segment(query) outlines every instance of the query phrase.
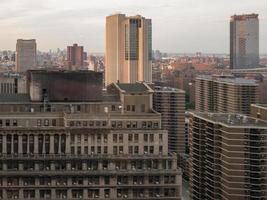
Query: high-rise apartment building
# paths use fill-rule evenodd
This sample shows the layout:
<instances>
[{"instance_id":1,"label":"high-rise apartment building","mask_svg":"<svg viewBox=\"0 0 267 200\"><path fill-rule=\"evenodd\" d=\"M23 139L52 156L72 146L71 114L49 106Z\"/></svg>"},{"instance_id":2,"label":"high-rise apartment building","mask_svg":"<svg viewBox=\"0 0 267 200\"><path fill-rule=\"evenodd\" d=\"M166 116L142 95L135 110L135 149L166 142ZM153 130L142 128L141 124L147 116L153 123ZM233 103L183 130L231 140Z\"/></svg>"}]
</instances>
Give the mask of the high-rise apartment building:
<instances>
[{"instance_id":1,"label":"high-rise apartment building","mask_svg":"<svg viewBox=\"0 0 267 200\"><path fill-rule=\"evenodd\" d=\"M19 39L17 40L16 49L16 72L26 72L27 70L36 68L36 62L37 48L36 41L35 39L27 40Z\"/></svg>"},{"instance_id":2,"label":"high-rise apartment building","mask_svg":"<svg viewBox=\"0 0 267 200\"><path fill-rule=\"evenodd\" d=\"M168 147L170 153L175 152L180 154L185 153L185 133L184 135L185 129L185 92L182 90L174 88L155 86L154 90L153 101L153 105L154 109L162 115L162 128L168 130Z\"/></svg>"},{"instance_id":3,"label":"high-rise apartment building","mask_svg":"<svg viewBox=\"0 0 267 200\"><path fill-rule=\"evenodd\" d=\"M0 98L0 150L1 154L0 161L0 198L5 199L50 199L54 200L65 199L88 199L92 200L103 199L138 199L181 200L181 171L177 167L177 156L169 154L167 146L168 140L168 134L166 130L162 130L161 123L161 115L152 109L152 99L153 91L145 84L137 83L135 84L113 84L108 86L101 99L97 101L49 101L45 102L49 110L45 110L43 101L31 101L32 97L25 99L17 98L17 100L5 98L4 100ZM33 84L28 83L28 88ZM80 89L86 91L84 87Z\"/></svg>"},{"instance_id":4,"label":"high-rise apartment building","mask_svg":"<svg viewBox=\"0 0 267 200\"><path fill-rule=\"evenodd\" d=\"M210 112L233 113L240 113L249 114L250 110L250 104L258 103L259 96L258 91L258 85L255 80L250 80L242 78L237 78L230 76L221 76L199 75L195 81L195 85L196 111L203 112Z\"/></svg>"},{"instance_id":5,"label":"high-rise apartment building","mask_svg":"<svg viewBox=\"0 0 267 200\"><path fill-rule=\"evenodd\" d=\"M190 132L189 137L190 147L189 170L189 189L191 200L208 199L206 200L222 199L226 200L267 199L267 178L266 171L267 163L266 159L267 151L266 145L267 129L267 122L262 120L237 114L207 113L191 113L190 122Z\"/></svg>"},{"instance_id":6,"label":"high-rise apartment building","mask_svg":"<svg viewBox=\"0 0 267 200\"><path fill-rule=\"evenodd\" d=\"M117 14L106 17L106 43L105 66L105 85L116 82L127 83L134 83L137 81L152 82L152 30L151 19L147 19L139 15L131 17L127 17L123 14Z\"/></svg>"},{"instance_id":7,"label":"high-rise apartment building","mask_svg":"<svg viewBox=\"0 0 267 200\"><path fill-rule=\"evenodd\" d=\"M249 15L235 15L231 17L230 26L230 66L232 69L253 68L257 67L259 64L259 22L257 14L251 14Z\"/></svg>"},{"instance_id":8,"label":"high-rise apartment building","mask_svg":"<svg viewBox=\"0 0 267 200\"><path fill-rule=\"evenodd\" d=\"M73 44L73 46L68 46L67 49L67 61L68 69L71 70L78 70L83 68L84 64L84 47L82 46L78 46L77 44Z\"/></svg>"}]
</instances>

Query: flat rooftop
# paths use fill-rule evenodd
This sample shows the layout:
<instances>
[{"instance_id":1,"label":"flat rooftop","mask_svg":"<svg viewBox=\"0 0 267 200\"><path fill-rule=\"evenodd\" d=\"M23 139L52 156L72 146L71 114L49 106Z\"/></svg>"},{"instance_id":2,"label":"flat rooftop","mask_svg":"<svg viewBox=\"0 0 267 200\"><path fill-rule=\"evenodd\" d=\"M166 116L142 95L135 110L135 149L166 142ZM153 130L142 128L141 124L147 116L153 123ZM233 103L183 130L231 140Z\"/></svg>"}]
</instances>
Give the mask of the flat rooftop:
<instances>
[{"instance_id":1,"label":"flat rooftop","mask_svg":"<svg viewBox=\"0 0 267 200\"><path fill-rule=\"evenodd\" d=\"M230 84L235 85L242 85L255 86L259 85L255 82L257 81L252 79L239 78L229 75L224 76L225 75L200 75L196 78L199 79L211 81L222 83Z\"/></svg>"},{"instance_id":2,"label":"flat rooftop","mask_svg":"<svg viewBox=\"0 0 267 200\"><path fill-rule=\"evenodd\" d=\"M262 128L267 129L267 122L262 120L261 120L241 114L220 113L212 113L204 112L206 113L196 112L190 112L195 116L211 122L220 124L231 127L236 127L236 128L240 127L247 128Z\"/></svg>"},{"instance_id":3,"label":"flat rooftop","mask_svg":"<svg viewBox=\"0 0 267 200\"><path fill-rule=\"evenodd\" d=\"M185 91L177 88L168 87L156 86L154 88L155 92L174 92L181 93L185 93Z\"/></svg>"}]
</instances>

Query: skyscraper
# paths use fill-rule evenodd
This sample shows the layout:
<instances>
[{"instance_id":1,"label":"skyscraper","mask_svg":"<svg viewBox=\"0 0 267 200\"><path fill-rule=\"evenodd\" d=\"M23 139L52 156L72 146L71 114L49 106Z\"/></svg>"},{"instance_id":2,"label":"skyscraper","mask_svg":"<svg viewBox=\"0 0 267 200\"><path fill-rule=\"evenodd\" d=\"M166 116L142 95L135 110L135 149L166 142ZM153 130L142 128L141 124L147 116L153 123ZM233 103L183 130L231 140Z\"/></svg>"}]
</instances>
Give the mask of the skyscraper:
<instances>
[{"instance_id":1,"label":"skyscraper","mask_svg":"<svg viewBox=\"0 0 267 200\"><path fill-rule=\"evenodd\" d=\"M262 120L237 114L221 113L190 113L190 126L189 141L190 145L189 172L190 179L189 184L190 199L195 200L203 199L210 200L218 199L231 200L260 199L267 199L266 188L266 152L267 122Z\"/></svg>"},{"instance_id":2,"label":"skyscraper","mask_svg":"<svg viewBox=\"0 0 267 200\"><path fill-rule=\"evenodd\" d=\"M185 127L185 92L182 90L174 88L156 86L154 89L153 102L153 106L156 111L162 114L162 127L168 131L168 148L169 152L185 153L185 133L184 135Z\"/></svg>"},{"instance_id":3,"label":"skyscraper","mask_svg":"<svg viewBox=\"0 0 267 200\"><path fill-rule=\"evenodd\" d=\"M106 36L105 73L105 81L106 85L114 82L129 83L133 83L137 81L141 81L152 82L152 34L151 19L147 19L139 15L131 17L127 17L123 14L117 14L106 17Z\"/></svg>"},{"instance_id":4,"label":"skyscraper","mask_svg":"<svg viewBox=\"0 0 267 200\"><path fill-rule=\"evenodd\" d=\"M19 39L17 40L16 49L16 71L19 72L24 72L30 69L34 69L36 66L36 50L37 48L36 41L35 39L27 40Z\"/></svg>"},{"instance_id":5,"label":"skyscraper","mask_svg":"<svg viewBox=\"0 0 267 200\"><path fill-rule=\"evenodd\" d=\"M67 56L68 68L71 70L77 70L83 68L84 62L84 47L82 46L78 46L77 44L73 44L73 46L68 46L67 49Z\"/></svg>"},{"instance_id":6,"label":"skyscraper","mask_svg":"<svg viewBox=\"0 0 267 200\"><path fill-rule=\"evenodd\" d=\"M232 69L249 68L257 67L259 64L259 22L257 14L251 14L249 15L235 15L231 17L230 26L230 66Z\"/></svg>"}]
</instances>

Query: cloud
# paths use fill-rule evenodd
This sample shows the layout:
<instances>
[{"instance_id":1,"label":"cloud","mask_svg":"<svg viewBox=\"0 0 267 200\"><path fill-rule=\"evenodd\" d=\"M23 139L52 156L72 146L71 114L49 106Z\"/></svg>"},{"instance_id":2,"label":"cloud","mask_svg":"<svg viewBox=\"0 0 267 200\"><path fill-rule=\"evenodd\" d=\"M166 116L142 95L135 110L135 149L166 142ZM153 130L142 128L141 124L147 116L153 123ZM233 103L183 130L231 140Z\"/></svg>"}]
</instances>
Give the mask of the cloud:
<instances>
[{"instance_id":1,"label":"cloud","mask_svg":"<svg viewBox=\"0 0 267 200\"><path fill-rule=\"evenodd\" d=\"M38 48L42 50L53 49L58 47L65 48L69 43L76 42L80 43L85 46L88 51L104 51L104 35L105 17L116 12L126 13L128 15L140 14L148 18L152 18L153 24L153 47L168 52L193 52L197 51L210 52L228 52L229 36L229 19L232 14L253 13L260 13L260 18L261 44L267 44L267 24L267 7L266 0L206 0L95 0L97 1L88 0L0 0L0 19L1 27L0 38L1 48L14 49L17 38L36 38L38 43ZM262 45L260 50L267 53L267 47Z\"/></svg>"}]
</instances>

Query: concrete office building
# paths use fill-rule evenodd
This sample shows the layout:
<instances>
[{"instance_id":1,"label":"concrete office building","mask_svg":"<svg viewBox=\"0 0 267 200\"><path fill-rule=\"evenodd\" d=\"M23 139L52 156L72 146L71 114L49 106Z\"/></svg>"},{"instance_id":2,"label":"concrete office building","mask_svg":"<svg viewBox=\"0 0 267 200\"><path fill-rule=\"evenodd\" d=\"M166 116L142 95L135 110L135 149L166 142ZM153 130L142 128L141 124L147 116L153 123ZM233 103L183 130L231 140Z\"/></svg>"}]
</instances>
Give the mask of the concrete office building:
<instances>
[{"instance_id":1,"label":"concrete office building","mask_svg":"<svg viewBox=\"0 0 267 200\"><path fill-rule=\"evenodd\" d=\"M0 160L0 197L4 199L68 199L108 199L112 200L123 199L142 199L181 200L181 171L177 167L177 155L168 154L168 133L161 127L161 115L152 109L152 98L153 92L146 84L111 84L103 95L101 101L73 102L46 102L52 109L48 111L43 111L43 101L32 101L19 94L16 102L11 99L0 99L0 150L2 154Z\"/></svg>"},{"instance_id":2,"label":"concrete office building","mask_svg":"<svg viewBox=\"0 0 267 200\"><path fill-rule=\"evenodd\" d=\"M185 129L185 92L182 90L174 88L155 86L154 89L153 101L154 109L162 115L162 127L168 131L168 140L169 138L168 144L169 152L185 153L185 133L184 135Z\"/></svg>"},{"instance_id":3,"label":"concrete office building","mask_svg":"<svg viewBox=\"0 0 267 200\"><path fill-rule=\"evenodd\" d=\"M255 68L259 66L259 20L257 14L251 14L249 15L235 15L231 17L230 26L230 67L233 69L251 68Z\"/></svg>"},{"instance_id":4,"label":"concrete office building","mask_svg":"<svg viewBox=\"0 0 267 200\"><path fill-rule=\"evenodd\" d=\"M127 17L123 14L117 14L106 17L106 42L105 65L105 85L116 82L127 83L134 83L140 81L152 82L152 30L151 19L147 19L139 15L131 17Z\"/></svg>"},{"instance_id":5,"label":"concrete office building","mask_svg":"<svg viewBox=\"0 0 267 200\"><path fill-rule=\"evenodd\" d=\"M78 70L83 68L84 66L84 47L82 46L78 46L77 44L73 44L73 46L68 46L67 49L67 66L69 70Z\"/></svg>"},{"instance_id":6,"label":"concrete office building","mask_svg":"<svg viewBox=\"0 0 267 200\"><path fill-rule=\"evenodd\" d=\"M36 58L37 52L36 54L37 48L36 41L35 39L27 40L19 39L17 40L16 49L16 69L15 67L16 72L25 72L30 69L35 69L36 67Z\"/></svg>"},{"instance_id":7,"label":"concrete office building","mask_svg":"<svg viewBox=\"0 0 267 200\"><path fill-rule=\"evenodd\" d=\"M5 72L0 74L0 95L7 95L21 93L26 93L26 80L25 76L19 75L20 74L9 73Z\"/></svg>"},{"instance_id":8,"label":"concrete office building","mask_svg":"<svg viewBox=\"0 0 267 200\"><path fill-rule=\"evenodd\" d=\"M232 200L238 200L253 199L262 200L267 198L266 189L267 191L267 177L266 172L267 162L265 158L267 151L267 122L259 119L238 114L206 113L191 113L190 124L190 132L189 136L190 146L189 171L190 198L194 200L204 199L211 200L217 199Z\"/></svg>"},{"instance_id":9,"label":"concrete office building","mask_svg":"<svg viewBox=\"0 0 267 200\"><path fill-rule=\"evenodd\" d=\"M219 76L201 75L196 78L195 85L196 111L203 112L210 112L233 113L240 113L249 114L250 110L250 104L258 103L259 97L258 85L255 80L248 80L243 78L239 78L224 76Z\"/></svg>"}]
</instances>

